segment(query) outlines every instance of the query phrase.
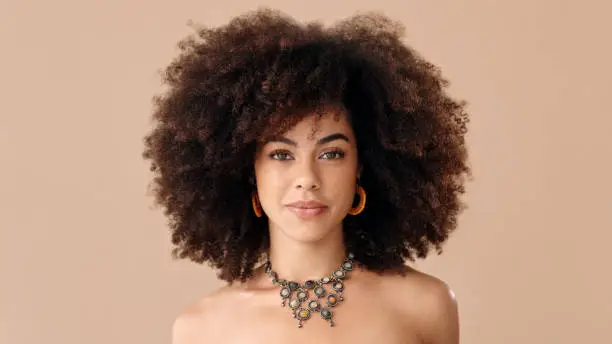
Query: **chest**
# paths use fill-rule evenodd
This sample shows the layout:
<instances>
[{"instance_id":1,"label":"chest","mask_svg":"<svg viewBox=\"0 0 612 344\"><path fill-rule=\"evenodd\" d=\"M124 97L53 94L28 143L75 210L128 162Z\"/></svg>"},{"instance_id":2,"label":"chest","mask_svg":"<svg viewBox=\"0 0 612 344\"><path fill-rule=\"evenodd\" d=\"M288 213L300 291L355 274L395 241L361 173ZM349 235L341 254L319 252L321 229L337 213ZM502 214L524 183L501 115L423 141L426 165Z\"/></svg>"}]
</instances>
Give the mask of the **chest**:
<instances>
[{"instance_id":1,"label":"chest","mask_svg":"<svg viewBox=\"0 0 612 344\"><path fill-rule=\"evenodd\" d=\"M416 333L412 333L401 318L379 298L372 295L347 295L345 301L332 308L333 327L321 316L320 312L311 312L310 317L302 322L302 328L298 327L298 319L293 317L291 307L281 307L280 301L268 306L252 308L248 307L237 313L232 322L233 326L225 331L224 343L258 344L263 343L270 344L285 343L299 344L303 343L338 344L405 344L418 343Z\"/></svg>"}]
</instances>

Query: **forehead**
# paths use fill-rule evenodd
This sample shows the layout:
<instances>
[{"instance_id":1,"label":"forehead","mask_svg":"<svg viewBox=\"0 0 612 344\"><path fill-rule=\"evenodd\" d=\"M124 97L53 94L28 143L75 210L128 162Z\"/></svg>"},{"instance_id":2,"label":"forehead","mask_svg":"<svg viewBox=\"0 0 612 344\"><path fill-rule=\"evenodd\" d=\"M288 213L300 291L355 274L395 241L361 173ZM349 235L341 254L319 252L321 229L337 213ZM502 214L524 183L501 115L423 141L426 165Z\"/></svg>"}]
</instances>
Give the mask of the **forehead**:
<instances>
[{"instance_id":1,"label":"forehead","mask_svg":"<svg viewBox=\"0 0 612 344\"><path fill-rule=\"evenodd\" d=\"M313 140L322 135L327 135L333 132L339 132L348 135L352 135L352 130L347 113L342 108L327 108L319 114L312 113L308 115L292 127L287 130L282 136L288 137L292 137L296 139L300 139Z\"/></svg>"}]
</instances>

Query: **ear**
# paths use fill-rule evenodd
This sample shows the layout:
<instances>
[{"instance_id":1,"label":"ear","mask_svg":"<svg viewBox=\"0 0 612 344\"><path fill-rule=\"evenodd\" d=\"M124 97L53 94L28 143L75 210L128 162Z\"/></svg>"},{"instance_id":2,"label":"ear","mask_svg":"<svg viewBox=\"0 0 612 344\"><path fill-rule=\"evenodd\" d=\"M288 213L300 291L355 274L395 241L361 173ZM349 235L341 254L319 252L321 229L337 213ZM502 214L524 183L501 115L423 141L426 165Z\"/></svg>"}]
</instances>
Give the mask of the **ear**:
<instances>
[{"instance_id":1,"label":"ear","mask_svg":"<svg viewBox=\"0 0 612 344\"><path fill-rule=\"evenodd\" d=\"M358 167L357 174L357 179L359 180L361 177L362 172L363 168L363 165L360 164Z\"/></svg>"}]
</instances>

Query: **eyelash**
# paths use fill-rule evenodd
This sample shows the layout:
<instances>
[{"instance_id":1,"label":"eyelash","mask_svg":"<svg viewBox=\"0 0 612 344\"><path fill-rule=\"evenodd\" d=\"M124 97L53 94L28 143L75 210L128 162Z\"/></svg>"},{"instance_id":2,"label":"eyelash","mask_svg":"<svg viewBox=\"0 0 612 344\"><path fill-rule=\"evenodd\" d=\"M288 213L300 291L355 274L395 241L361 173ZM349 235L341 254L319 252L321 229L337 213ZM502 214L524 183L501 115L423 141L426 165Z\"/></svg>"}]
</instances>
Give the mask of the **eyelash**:
<instances>
[{"instance_id":1,"label":"eyelash","mask_svg":"<svg viewBox=\"0 0 612 344\"><path fill-rule=\"evenodd\" d=\"M335 160L344 158L345 154L342 150L338 149L333 149L335 150L328 151L323 153L322 155L327 155L332 154L338 157L335 158L330 158L326 160ZM281 150L277 150L269 154L269 157L274 160L284 161L289 159L280 159L276 158L276 156L281 155L287 155L291 154L287 151Z\"/></svg>"}]
</instances>

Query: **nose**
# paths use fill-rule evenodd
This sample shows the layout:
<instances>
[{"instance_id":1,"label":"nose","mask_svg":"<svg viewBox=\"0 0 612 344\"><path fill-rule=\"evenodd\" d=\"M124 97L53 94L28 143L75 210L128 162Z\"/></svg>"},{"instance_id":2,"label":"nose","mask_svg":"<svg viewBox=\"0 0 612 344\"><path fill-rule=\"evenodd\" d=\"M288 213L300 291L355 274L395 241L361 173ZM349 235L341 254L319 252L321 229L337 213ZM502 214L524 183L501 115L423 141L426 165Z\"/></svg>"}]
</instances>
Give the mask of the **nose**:
<instances>
[{"instance_id":1,"label":"nose","mask_svg":"<svg viewBox=\"0 0 612 344\"><path fill-rule=\"evenodd\" d=\"M303 176L299 178L298 179L296 183L296 188L300 189L313 190L318 190L320 187L320 181L313 175L315 174L310 174L307 176Z\"/></svg>"},{"instance_id":2,"label":"nose","mask_svg":"<svg viewBox=\"0 0 612 344\"><path fill-rule=\"evenodd\" d=\"M312 162L305 162L298 167L299 172L296 181L296 188L304 190L317 190L321 187L321 182L315 167Z\"/></svg>"},{"instance_id":3,"label":"nose","mask_svg":"<svg viewBox=\"0 0 612 344\"><path fill-rule=\"evenodd\" d=\"M318 190L320 187L321 186L317 183L298 183L297 188L299 189L303 189Z\"/></svg>"}]
</instances>

